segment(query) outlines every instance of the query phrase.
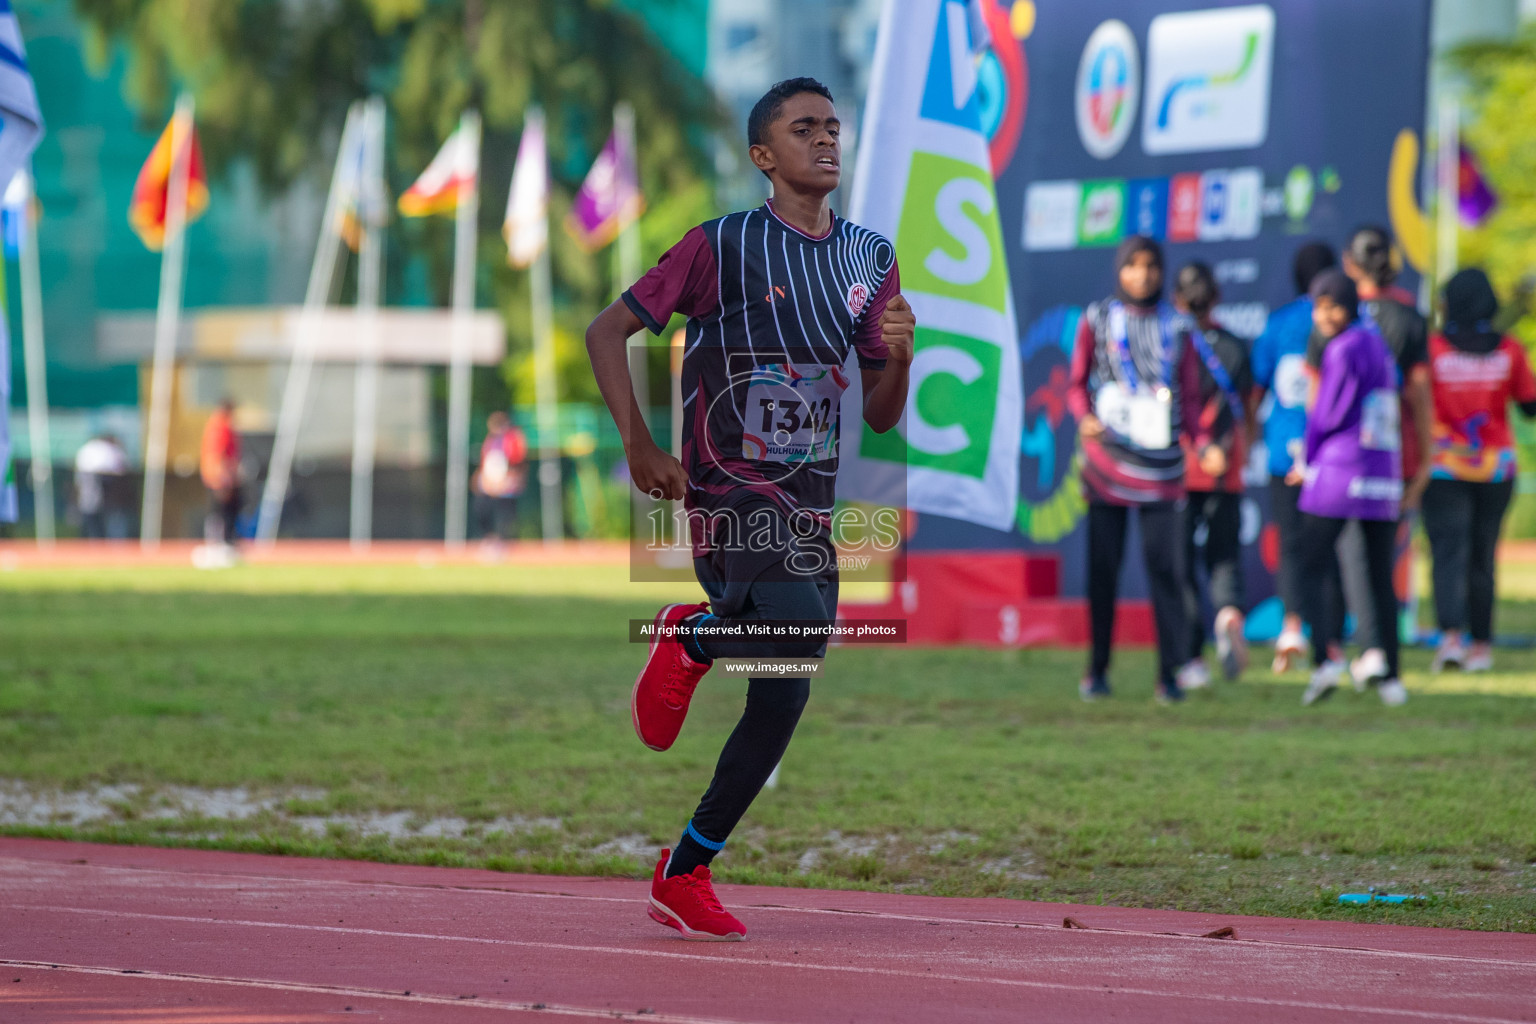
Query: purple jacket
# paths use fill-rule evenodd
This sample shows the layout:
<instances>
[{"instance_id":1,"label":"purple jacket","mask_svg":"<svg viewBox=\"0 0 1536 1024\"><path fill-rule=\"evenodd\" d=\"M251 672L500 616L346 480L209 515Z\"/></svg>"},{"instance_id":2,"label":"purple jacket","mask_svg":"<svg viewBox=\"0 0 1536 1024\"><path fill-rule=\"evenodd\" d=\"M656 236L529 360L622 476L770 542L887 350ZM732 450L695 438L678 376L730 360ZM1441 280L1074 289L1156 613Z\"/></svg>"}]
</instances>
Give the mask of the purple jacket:
<instances>
[{"instance_id":1,"label":"purple jacket","mask_svg":"<svg viewBox=\"0 0 1536 1024\"><path fill-rule=\"evenodd\" d=\"M1395 367L1384 341L1375 333L1356 322L1329 344L1322 359L1317 399L1308 416L1305 438L1306 476L1298 506L1303 511L1320 517L1397 521L1402 493L1400 418Z\"/></svg>"}]
</instances>

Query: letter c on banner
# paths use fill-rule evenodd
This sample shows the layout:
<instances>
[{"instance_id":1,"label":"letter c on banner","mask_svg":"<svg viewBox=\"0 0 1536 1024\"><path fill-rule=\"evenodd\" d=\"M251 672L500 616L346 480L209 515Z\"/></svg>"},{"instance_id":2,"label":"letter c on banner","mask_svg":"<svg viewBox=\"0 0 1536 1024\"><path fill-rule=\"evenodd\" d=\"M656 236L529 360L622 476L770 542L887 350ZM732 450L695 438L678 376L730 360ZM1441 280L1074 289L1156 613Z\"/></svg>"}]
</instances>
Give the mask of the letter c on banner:
<instances>
[{"instance_id":1,"label":"letter c on banner","mask_svg":"<svg viewBox=\"0 0 1536 1024\"><path fill-rule=\"evenodd\" d=\"M965 257L958 259L938 247L931 250L924 260L924 266L938 278L954 285L973 285L987 277L993 257L991 244L982 229L965 211L964 206L968 204L984 217L991 215L994 209L993 193L979 180L960 176L943 185L935 196L935 215L942 226L965 250Z\"/></svg>"},{"instance_id":2,"label":"letter c on banner","mask_svg":"<svg viewBox=\"0 0 1536 1024\"><path fill-rule=\"evenodd\" d=\"M926 379L935 374L948 374L967 386L983 376L984 368L972 355L954 346L939 345L922 349L914 356L910 370L910 401L902 432L909 445L928 454L938 456L951 455L969 448L972 440L964 427L958 424L937 426L926 421L918 410L917 398Z\"/></svg>"}]
</instances>

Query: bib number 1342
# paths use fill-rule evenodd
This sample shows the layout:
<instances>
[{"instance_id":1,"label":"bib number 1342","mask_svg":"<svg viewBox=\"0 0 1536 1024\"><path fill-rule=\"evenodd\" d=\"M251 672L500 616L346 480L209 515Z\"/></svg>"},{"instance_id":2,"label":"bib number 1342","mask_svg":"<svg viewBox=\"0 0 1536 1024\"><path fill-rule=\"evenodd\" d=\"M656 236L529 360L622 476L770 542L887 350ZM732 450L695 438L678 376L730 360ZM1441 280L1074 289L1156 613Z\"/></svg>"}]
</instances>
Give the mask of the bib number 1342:
<instances>
[{"instance_id":1,"label":"bib number 1342","mask_svg":"<svg viewBox=\"0 0 1536 1024\"><path fill-rule=\"evenodd\" d=\"M836 456L839 407L847 382L839 368L831 366L800 367L790 366L758 367L750 382L744 412L743 454L746 458L770 462L819 462Z\"/></svg>"}]
</instances>

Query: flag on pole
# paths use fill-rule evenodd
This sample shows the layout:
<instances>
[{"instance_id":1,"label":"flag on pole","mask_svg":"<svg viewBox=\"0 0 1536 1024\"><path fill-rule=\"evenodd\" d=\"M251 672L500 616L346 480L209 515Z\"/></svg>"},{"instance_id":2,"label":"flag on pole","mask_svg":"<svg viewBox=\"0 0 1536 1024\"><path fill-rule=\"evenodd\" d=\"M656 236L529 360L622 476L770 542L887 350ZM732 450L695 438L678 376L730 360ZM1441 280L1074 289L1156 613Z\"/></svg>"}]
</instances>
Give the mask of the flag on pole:
<instances>
[{"instance_id":1,"label":"flag on pole","mask_svg":"<svg viewBox=\"0 0 1536 1024\"><path fill-rule=\"evenodd\" d=\"M1498 197L1484 177L1475 154L1464 145L1459 148L1458 177L1458 206L1462 222L1470 227L1480 226L1498 206Z\"/></svg>"},{"instance_id":2,"label":"flag on pole","mask_svg":"<svg viewBox=\"0 0 1536 1024\"><path fill-rule=\"evenodd\" d=\"M15 522L19 515L17 490L13 463L9 421L10 366L8 317L0 315L0 522ZM25 232L25 220L31 191L29 173L22 169L16 171L0 201L0 220L3 224L5 256L9 258L18 255ZM4 284L0 281L0 299L9 299L4 294ZM0 302L1 312L8 302Z\"/></svg>"},{"instance_id":3,"label":"flag on pole","mask_svg":"<svg viewBox=\"0 0 1536 1024\"><path fill-rule=\"evenodd\" d=\"M42 135L44 128L34 84L27 63L25 48L16 16L8 0L0 0L0 182L9 182L14 174L24 166Z\"/></svg>"},{"instance_id":4,"label":"flag on pole","mask_svg":"<svg viewBox=\"0 0 1536 1024\"><path fill-rule=\"evenodd\" d=\"M474 187L478 171L477 143L460 125L449 137L421 175L398 199L398 210L404 217L420 217L454 212L467 192Z\"/></svg>"},{"instance_id":5,"label":"flag on pole","mask_svg":"<svg viewBox=\"0 0 1536 1024\"><path fill-rule=\"evenodd\" d=\"M365 131L344 131L338 156L337 189L337 233L353 253L360 251L363 226L361 211L364 190L366 160L368 144Z\"/></svg>"},{"instance_id":6,"label":"flag on pole","mask_svg":"<svg viewBox=\"0 0 1536 1024\"><path fill-rule=\"evenodd\" d=\"M129 222L145 246L152 251L161 251L165 242L168 192L173 161L172 144L175 121L174 116L161 134L137 177L130 200ZM200 217L208 206L209 194L200 146L194 127L181 145L190 145L189 175L187 185L185 223L189 225Z\"/></svg>"},{"instance_id":7,"label":"flag on pole","mask_svg":"<svg viewBox=\"0 0 1536 1024\"><path fill-rule=\"evenodd\" d=\"M565 222L566 229L583 249L590 252L607 246L644 211L644 199L639 187L636 160L629 141L616 129L596 159L574 200Z\"/></svg>"},{"instance_id":8,"label":"flag on pole","mask_svg":"<svg viewBox=\"0 0 1536 1024\"><path fill-rule=\"evenodd\" d=\"M508 260L513 267L523 268L531 266L548 244L547 206L548 198L547 161L543 118L541 114L531 112L525 124L516 159L503 226L503 235L508 247Z\"/></svg>"},{"instance_id":9,"label":"flag on pole","mask_svg":"<svg viewBox=\"0 0 1536 1024\"><path fill-rule=\"evenodd\" d=\"M894 240L902 273L902 290L918 319L908 405L900 429L877 435L862 424L859 387L846 390L843 422L860 425L846 436L839 491L851 497L965 520L997 529L1011 529L1016 517L1023 388L1016 326L988 140L983 125L983 95L976 62L989 43L978 0L908 0L885 6L880 24L851 203L853 220Z\"/></svg>"},{"instance_id":10,"label":"flag on pole","mask_svg":"<svg viewBox=\"0 0 1536 1024\"><path fill-rule=\"evenodd\" d=\"M30 172L25 168L16 171L0 200L0 235L3 239L4 254L8 257L17 256L20 252L25 235L28 219L31 215L32 195L32 184Z\"/></svg>"},{"instance_id":11,"label":"flag on pole","mask_svg":"<svg viewBox=\"0 0 1536 1024\"><path fill-rule=\"evenodd\" d=\"M17 19L7 0L0 0L0 182L10 183L6 193L8 200L15 191L13 178L26 164L43 133L44 128L35 88L27 63L25 48ZM7 318L0 315L0 522L14 522L18 517L18 500L9 430L10 360ZM30 188L24 184L22 195L30 194ZM0 281L0 297L3 297L3 281Z\"/></svg>"}]
</instances>

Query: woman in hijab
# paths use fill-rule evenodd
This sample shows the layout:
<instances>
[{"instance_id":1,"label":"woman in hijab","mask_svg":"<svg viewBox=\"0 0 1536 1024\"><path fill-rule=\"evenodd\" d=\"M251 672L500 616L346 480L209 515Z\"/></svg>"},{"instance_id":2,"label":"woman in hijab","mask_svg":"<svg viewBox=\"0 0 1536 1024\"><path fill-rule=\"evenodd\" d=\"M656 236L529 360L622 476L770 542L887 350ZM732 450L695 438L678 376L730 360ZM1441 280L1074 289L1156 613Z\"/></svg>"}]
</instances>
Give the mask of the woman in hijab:
<instances>
[{"instance_id":1,"label":"woman in hijab","mask_svg":"<svg viewBox=\"0 0 1536 1024\"><path fill-rule=\"evenodd\" d=\"M1444 331L1431 337L1429 349L1433 407L1431 477L1423 502L1423 519L1432 550L1434 595L1441 640L1434 662L1435 672L1451 666L1471 671L1490 671L1497 542L1518 469L1507 407L1513 400L1527 417L1536 416L1536 382L1522 344L1492 328L1499 304L1485 272L1471 267L1452 276L1443 289ZM1471 646L1466 648L1464 636L1470 625Z\"/></svg>"},{"instance_id":2,"label":"woman in hijab","mask_svg":"<svg viewBox=\"0 0 1536 1024\"><path fill-rule=\"evenodd\" d=\"M1315 327L1327 344L1322 357L1316 400L1309 414L1305 435L1304 466L1291 472L1301 485L1303 580L1325 580L1339 535L1350 521L1360 522L1376 627L1385 661L1385 678L1372 680L1383 703L1393 707L1407 701L1407 693L1399 679L1397 608L1393 579L1396 531L1403 492L1399 397L1396 371L1384 340L1359 321L1359 297L1354 283L1340 271L1327 270L1317 276L1310 287ZM1346 670L1344 661L1328 657L1342 630L1343 611L1332 588L1316 584L1307 589L1308 615L1315 667L1301 702L1307 707L1333 694Z\"/></svg>"},{"instance_id":3,"label":"woman in hijab","mask_svg":"<svg viewBox=\"0 0 1536 1024\"><path fill-rule=\"evenodd\" d=\"M1175 675L1187 656L1189 629L1183 598L1184 439L1190 438L1198 455L1213 460L1219 454L1209 436L1201 436L1197 358L1189 338L1187 322L1161 301L1164 275L1161 247L1150 238L1135 235L1122 243L1116 255L1117 286L1114 295L1086 308L1077 331L1068 401L1080 429L1084 491L1088 502L1089 597L1092 643L1090 667L1079 688L1085 701L1110 696L1108 673L1120 571L1130 511L1136 509L1158 640L1159 670L1155 695L1164 702L1184 699Z\"/></svg>"}]
</instances>

